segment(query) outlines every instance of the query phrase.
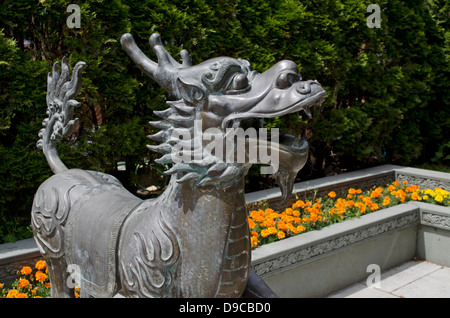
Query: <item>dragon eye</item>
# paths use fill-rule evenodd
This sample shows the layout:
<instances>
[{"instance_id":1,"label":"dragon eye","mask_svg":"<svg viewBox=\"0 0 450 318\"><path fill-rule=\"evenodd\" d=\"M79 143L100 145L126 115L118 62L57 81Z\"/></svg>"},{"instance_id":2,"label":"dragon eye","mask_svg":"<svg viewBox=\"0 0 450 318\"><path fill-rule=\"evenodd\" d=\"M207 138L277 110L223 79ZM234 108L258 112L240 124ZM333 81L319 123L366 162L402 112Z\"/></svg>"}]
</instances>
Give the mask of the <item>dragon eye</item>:
<instances>
[{"instance_id":1,"label":"dragon eye","mask_svg":"<svg viewBox=\"0 0 450 318\"><path fill-rule=\"evenodd\" d=\"M246 75L242 73L239 73L235 75L232 80L228 87L227 91L230 93L237 91L241 91L248 88L249 87L249 83L248 79Z\"/></svg>"},{"instance_id":2,"label":"dragon eye","mask_svg":"<svg viewBox=\"0 0 450 318\"><path fill-rule=\"evenodd\" d=\"M244 74L239 74L234 77L232 86L233 86L234 89L239 90L247 88L248 84L248 79L246 75Z\"/></svg>"},{"instance_id":3,"label":"dragon eye","mask_svg":"<svg viewBox=\"0 0 450 318\"><path fill-rule=\"evenodd\" d=\"M301 80L299 74L293 73L283 72L285 73L281 73L277 78L276 83L276 87L280 89L284 89L288 88L294 83L300 80Z\"/></svg>"}]
</instances>

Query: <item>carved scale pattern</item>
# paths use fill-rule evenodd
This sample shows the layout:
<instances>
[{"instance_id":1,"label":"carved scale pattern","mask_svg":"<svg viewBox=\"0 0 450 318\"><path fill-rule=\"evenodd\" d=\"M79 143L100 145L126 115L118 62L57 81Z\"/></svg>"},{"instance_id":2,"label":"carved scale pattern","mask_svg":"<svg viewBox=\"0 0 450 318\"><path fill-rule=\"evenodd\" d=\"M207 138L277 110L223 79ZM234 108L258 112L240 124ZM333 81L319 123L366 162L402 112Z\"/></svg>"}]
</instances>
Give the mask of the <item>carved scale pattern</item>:
<instances>
[{"instance_id":1,"label":"carved scale pattern","mask_svg":"<svg viewBox=\"0 0 450 318\"><path fill-rule=\"evenodd\" d=\"M398 181L402 182L403 181L407 181L411 184L418 185L421 189L425 189L428 188L433 189L437 187L448 190L450 189L450 182L448 181L434 179L416 176L403 175L399 174L397 177Z\"/></svg>"},{"instance_id":2,"label":"carved scale pattern","mask_svg":"<svg viewBox=\"0 0 450 318\"><path fill-rule=\"evenodd\" d=\"M439 226L446 228L450 230L450 216L446 216L424 212L422 215L422 222L423 222L430 225Z\"/></svg>"}]
</instances>

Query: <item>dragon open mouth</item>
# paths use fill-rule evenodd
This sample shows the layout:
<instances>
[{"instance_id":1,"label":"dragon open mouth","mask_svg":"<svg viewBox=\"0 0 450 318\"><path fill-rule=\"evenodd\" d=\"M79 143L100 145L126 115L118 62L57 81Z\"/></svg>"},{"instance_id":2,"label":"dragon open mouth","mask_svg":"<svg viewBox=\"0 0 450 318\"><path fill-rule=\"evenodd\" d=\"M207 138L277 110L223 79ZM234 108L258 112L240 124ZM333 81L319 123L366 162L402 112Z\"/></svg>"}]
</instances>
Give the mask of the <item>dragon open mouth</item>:
<instances>
[{"instance_id":1,"label":"dragon open mouth","mask_svg":"<svg viewBox=\"0 0 450 318\"><path fill-rule=\"evenodd\" d=\"M280 188L283 202L287 200L292 192L295 179L298 173L304 166L308 158L309 145L305 136L296 136L286 133L280 135L274 140L269 140L267 144L260 144L260 146L269 148L271 152L278 151L278 165L273 174ZM311 111L313 107L320 107L327 95L320 85L314 81L313 88L316 84L318 88L305 98L281 110L265 114L264 118L284 116L303 116L304 113L310 120L313 116ZM260 128L263 124L263 119L257 122ZM245 121L240 124L245 126Z\"/></svg>"}]
</instances>

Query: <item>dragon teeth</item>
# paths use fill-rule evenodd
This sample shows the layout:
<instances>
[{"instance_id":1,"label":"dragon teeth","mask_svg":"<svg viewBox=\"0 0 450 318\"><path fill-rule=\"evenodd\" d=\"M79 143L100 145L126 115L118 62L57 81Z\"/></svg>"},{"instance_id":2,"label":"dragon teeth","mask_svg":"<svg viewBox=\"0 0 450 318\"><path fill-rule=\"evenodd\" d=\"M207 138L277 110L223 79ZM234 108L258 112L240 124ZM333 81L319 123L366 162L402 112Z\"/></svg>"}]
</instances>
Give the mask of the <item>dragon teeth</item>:
<instances>
[{"instance_id":1,"label":"dragon teeth","mask_svg":"<svg viewBox=\"0 0 450 318\"><path fill-rule=\"evenodd\" d=\"M310 120L312 117L312 115L310 110L307 106L305 109L304 107L304 110L306 114L309 118Z\"/></svg>"}]
</instances>

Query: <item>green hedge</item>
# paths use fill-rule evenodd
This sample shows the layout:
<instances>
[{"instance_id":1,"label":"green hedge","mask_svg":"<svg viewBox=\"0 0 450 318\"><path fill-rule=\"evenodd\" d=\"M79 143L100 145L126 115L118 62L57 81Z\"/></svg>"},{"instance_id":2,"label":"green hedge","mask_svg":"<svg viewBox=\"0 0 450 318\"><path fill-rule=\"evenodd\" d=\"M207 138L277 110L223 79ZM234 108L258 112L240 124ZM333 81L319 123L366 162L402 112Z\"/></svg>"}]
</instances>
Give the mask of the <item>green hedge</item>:
<instances>
[{"instance_id":1,"label":"green hedge","mask_svg":"<svg viewBox=\"0 0 450 318\"><path fill-rule=\"evenodd\" d=\"M368 1L351 0L331 1L258 0L254 1L179 1L145 0L83 1L47 0L43 1L13 0L2 2L0 13L0 148L0 215L28 215L34 193L41 182L52 174L43 156L36 148L37 135L45 115L46 76L53 62L67 56L73 65L81 59L88 64L83 77L83 88L78 99L83 103L76 114L80 117L81 135L60 145L60 155L67 166L93 169L117 174L132 191L136 190L133 174L138 163L156 158L145 147L150 128L147 122L153 119L152 110L165 108L165 92L139 70L120 47L120 36L126 32L132 33L138 44L149 56L153 56L148 44L151 32L160 32L168 50L177 58L184 47L191 53L194 63L220 55L249 59L256 70L263 71L281 59L292 59L299 65L303 79L318 79L329 93L322 112L315 111L313 121L306 123L300 119L284 118L268 121L267 125L300 132L306 129L311 140L311 159L304 171L312 176L324 176L327 167L334 165L341 169L354 169L380 163L394 163L404 165L428 162L439 157L448 164L450 120L449 107L449 54L448 1L376 1L381 9L381 28L369 28L366 23ZM72 2L81 6L81 29L68 29L66 8ZM128 173L122 176L115 169L118 161L126 161ZM30 40L32 45L24 45L24 40Z\"/></svg>"}]
</instances>

